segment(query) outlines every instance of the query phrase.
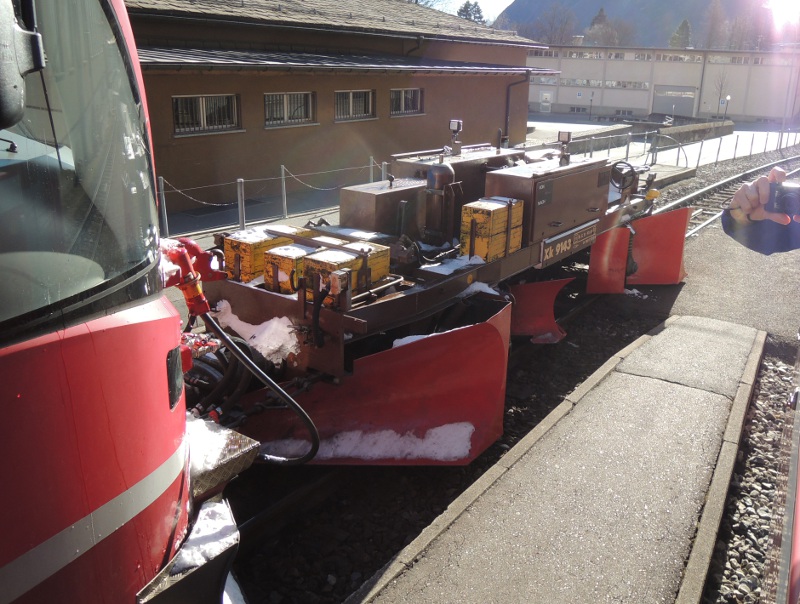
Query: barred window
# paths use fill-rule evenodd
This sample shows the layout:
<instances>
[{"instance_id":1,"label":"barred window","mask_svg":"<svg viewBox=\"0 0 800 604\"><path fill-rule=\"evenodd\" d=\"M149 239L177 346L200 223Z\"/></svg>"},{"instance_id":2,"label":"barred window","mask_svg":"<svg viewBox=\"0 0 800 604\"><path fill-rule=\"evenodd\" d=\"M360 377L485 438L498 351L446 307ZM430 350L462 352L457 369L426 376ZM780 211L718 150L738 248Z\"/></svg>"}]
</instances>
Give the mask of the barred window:
<instances>
[{"instance_id":1,"label":"barred window","mask_svg":"<svg viewBox=\"0 0 800 604\"><path fill-rule=\"evenodd\" d=\"M702 62L702 56L690 54L686 55L682 54L664 54L658 53L654 56L656 61L665 62Z\"/></svg>"},{"instance_id":2,"label":"barred window","mask_svg":"<svg viewBox=\"0 0 800 604\"><path fill-rule=\"evenodd\" d=\"M175 134L213 132L237 129L241 127L239 119L239 103L237 95L208 95L206 96L189 96L173 97L173 114L174 130Z\"/></svg>"},{"instance_id":3,"label":"barred window","mask_svg":"<svg viewBox=\"0 0 800 604\"><path fill-rule=\"evenodd\" d=\"M577 78L561 78L560 82L562 86L572 86L589 87L593 87L600 88L603 84L602 80L589 79Z\"/></svg>"},{"instance_id":4,"label":"barred window","mask_svg":"<svg viewBox=\"0 0 800 604\"><path fill-rule=\"evenodd\" d=\"M553 85L558 85L558 76L535 76L532 80L532 84Z\"/></svg>"},{"instance_id":5,"label":"barred window","mask_svg":"<svg viewBox=\"0 0 800 604\"><path fill-rule=\"evenodd\" d=\"M603 53L599 51L566 51L565 57L569 58L580 59L603 59Z\"/></svg>"},{"instance_id":6,"label":"barred window","mask_svg":"<svg viewBox=\"0 0 800 604\"><path fill-rule=\"evenodd\" d=\"M423 103L423 90L419 88L411 89L396 89L390 90L390 115L403 115L422 114L424 110Z\"/></svg>"},{"instance_id":7,"label":"barred window","mask_svg":"<svg viewBox=\"0 0 800 604\"><path fill-rule=\"evenodd\" d=\"M559 51L550 49L536 49L528 52L528 56L541 57L559 57Z\"/></svg>"},{"instance_id":8,"label":"barred window","mask_svg":"<svg viewBox=\"0 0 800 604\"><path fill-rule=\"evenodd\" d=\"M605 86L609 88L625 88L630 89L649 90L649 82L626 81L609 80L605 81Z\"/></svg>"},{"instance_id":9,"label":"barred window","mask_svg":"<svg viewBox=\"0 0 800 604\"><path fill-rule=\"evenodd\" d=\"M293 93L271 93L265 94L265 126L271 127L308 123L315 121L315 94L311 92L295 92Z\"/></svg>"},{"instance_id":10,"label":"barred window","mask_svg":"<svg viewBox=\"0 0 800 604\"><path fill-rule=\"evenodd\" d=\"M570 113L587 113L587 108L585 107L581 107L571 106L570 109Z\"/></svg>"},{"instance_id":11,"label":"barred window","mask_svg":"<svg viewBox=\"0 0 800 604\"><path fill-rule=\"evenodd\" d=\"M357 90L355 91L339 91L335 92L335 120L351 120L375 118L375 107L374 100L375 92L372 90Z\"/></svg>"},{"instance_id":12,"label":"barred window","mask_svg":"<svg viewBox=\"0 0 800 604\"><path fill-rule=\"evenodd\" d=\"M634 58L634 60L641 61L651 61L653 57L654 56L650 53L635 53Z\"/></svg>"}]
</instances>

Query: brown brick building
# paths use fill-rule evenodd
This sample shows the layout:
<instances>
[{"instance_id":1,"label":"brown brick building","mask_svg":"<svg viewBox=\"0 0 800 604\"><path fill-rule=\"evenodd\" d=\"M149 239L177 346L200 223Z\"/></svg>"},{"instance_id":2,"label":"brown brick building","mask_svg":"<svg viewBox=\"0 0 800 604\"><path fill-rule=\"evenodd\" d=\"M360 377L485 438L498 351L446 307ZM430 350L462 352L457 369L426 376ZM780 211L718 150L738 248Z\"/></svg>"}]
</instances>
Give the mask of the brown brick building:
<instances>
[{"instance_id":1,"label":"brown brick building","mask_svg":"<svg viewBox=\"0 0 800 604\"><path fill-rule=\"evenodd\" d=\"M171 212L197 206L197 201L216 203L236 199L235 180L247 180L247 198L280 194L280 165L320 190L367 180L370 156L379 164L395 153L443 147L450 140L449 119L463 119L463 144L497 143L499 136L507 136L510 146L525 140L530 75L550 72L526 66L527 51L540 46L511 32L496 30L402 0L126 0L137 40L148 95L157 173L187 195L170 195L166 205ZM289 187L303 188L297 181L289 181Z\"/></svg>"}]
</instances>

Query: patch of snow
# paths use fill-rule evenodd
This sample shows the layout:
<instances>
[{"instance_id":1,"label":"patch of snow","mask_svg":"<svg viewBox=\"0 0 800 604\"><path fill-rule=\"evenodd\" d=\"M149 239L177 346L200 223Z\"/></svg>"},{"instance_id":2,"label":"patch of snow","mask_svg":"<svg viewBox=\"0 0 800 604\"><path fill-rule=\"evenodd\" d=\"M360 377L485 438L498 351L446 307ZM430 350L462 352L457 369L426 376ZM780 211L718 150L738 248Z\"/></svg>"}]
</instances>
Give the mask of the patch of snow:
<instances>
[{"instance_id":1,"label":"patch of snow","mask_svg":"<svg viewBox=\"0 0 800 604\"><path fill-rule=\"evenodd\" d=\"M458 295L459 299L471 296L478 293L487 293L496 296L500 294L494 287L482 282L474 282Z\"/></svg>"},{"instance_id":2,"label":"patch of snow","mask_svg":"<svg viewBox=\"0 0 800 604\"><path fill-rule=\"evenodd\" d=\"M199 567L218 556L224 551L238 542L238 531L226 502L207 502L202 507L189 537L176 556L174 565L170 572L174 575Z\"/></svg>"},{"instance_id":3,"label":"patch of snow","mask_svg":"<svg viewBox=\"0 0 800 604\"><path fill-rule=\"evenodd\" d=\"M453 461L467 457L471 448L471 437L475 429L470 422L458 422L429 429L421 439L410 432L400 434L392 430L384 430L369 432L358 430L341 432L333 437L321 441L317 459L338 459L347 458L368 460L389 459L428 459L444 461ZM299 456L306 452L309 446L307 441L296 439L286 439L261 444L261 452L268 455Z\"/></svg>"},{"instance_id":4,"label":"patch of snow","mask_svg":"<svg viewBox=\"0 0 800 604\"><path fill-rule=\"evenodd\" d=\"M453 259L446 259L437 263L421 265L421 269L440 274L449 275L460 269L464 268L470 265L474 265L485 264L485 261L480 256L471 256L464 255Z\"/></svg>"},{"instance_id":5,"label":"patch of snow","mask_svg":"<svg viewBox=\"0 0 800 604\"><path fill-rule=\"evenodd\" d=\"M635 297L639 299L648 299L648 295L645 294L636 289L625 289L624 292L626 295Z\"/></svg>"},{"instance_id":6,"label":"patch of snow","mask_svg":"<svg viewBox=\"0 0 800 604\"><path fill-rule=\"evenodd\" d=\"M232 311L230 304L227 300L220 300L215 311L210 314L215 317L222 327L228 327L234 331L268 360L277 364L287 358L289 354L297 354L301 351L294 326L288 317L277 317L269 320L259 325L253 325L240 320Z\"/></svg>"},{"instance_id":7,"label":"patch of snow","mask_svg":"<svg viewBox=\"0 0 800 604\"><path fill-rule=\"evenodd\" d=\"M223 595L222 604L247 604L241 589L236 580L230 572L227 578Z\"/></svg>"},{"instance_id":8,"label":"patch of snow","mask_svg":"<svg viewBox=\"0 0 800 604\"><path fill-rule=\"evenodd\" d=\"M211 468L216 467L227 454L228 444L228 431L220 428L212 422L196 418L187 413L187 434L190 444L191 470L193 475L199 475Z\"/></svg>"}]
</instances>

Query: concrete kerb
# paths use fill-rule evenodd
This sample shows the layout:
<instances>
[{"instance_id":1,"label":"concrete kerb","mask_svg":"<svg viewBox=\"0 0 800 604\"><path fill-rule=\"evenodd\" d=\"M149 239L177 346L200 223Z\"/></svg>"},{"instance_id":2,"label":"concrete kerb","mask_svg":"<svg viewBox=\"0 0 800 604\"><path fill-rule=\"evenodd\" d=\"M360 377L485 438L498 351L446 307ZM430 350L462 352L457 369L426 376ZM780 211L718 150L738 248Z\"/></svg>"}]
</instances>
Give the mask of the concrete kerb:
<instances>
[{"instance_id":1,"label":"concrete kerb","mask_svg":"<svg viewBox=\"0 0 800 604\"><path fill-rule=\"evenodd\" d=\"M673 316L620 351L594 372L539 424L513 447L509 452L454 501L445 511L412 542L346 600L345 604L368 602L382 591L391 582L414 563L430 544L461 516L472 504L498 480L554 426L569 413L582 398L610 374L623 359L678 320L680 316ZM675 604L697 604L701 598L726 500L728 487L735 463L745 415L748 408L764 349L766 332L757 331L729 415L720 450L697 530L692 550L689 556Z\"/></svg>"},{"instance_id":2,"label":"concrete kerb","mask_svg":"<svg viewBox=\"0 0 800 604\"><path fill-rule=\"evenodd\" d=\"M730 411L721 447L695 537L675 604L698 604L702 597L704 587L725 505L730 479L734 468L745 415L748 408L763 353L767 333L758 330L745 366L744 372Z\"/></svg>"},{"instance_id":3,"label":"concrete kerb","mask_svg":"<svg viewBox=\"0 0 800 604\"><path fill-rule=\"evenodd\" d=\"M549 431L572 410L582 397L609 375L624 358L678 319L674 315L630 344L603 364L513 447L492 467L450 504L446 510L438 517L413 541L402 550L388 563L345 600L345 604L365 603L371 601L396 578L412 565L428 546L450 526L485 492L498 480Z\"/></svg>"}]
</instances>

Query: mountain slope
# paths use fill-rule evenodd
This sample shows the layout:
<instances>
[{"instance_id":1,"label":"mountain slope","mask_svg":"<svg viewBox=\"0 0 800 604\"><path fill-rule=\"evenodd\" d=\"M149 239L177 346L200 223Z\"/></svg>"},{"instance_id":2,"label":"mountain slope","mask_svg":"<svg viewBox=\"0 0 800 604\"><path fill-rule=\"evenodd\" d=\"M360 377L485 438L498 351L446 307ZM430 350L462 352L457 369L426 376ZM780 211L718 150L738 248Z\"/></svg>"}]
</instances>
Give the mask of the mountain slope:
<instances>
[{"instance_id":1,"label":"mountain slope","mask_svg":"<svg viewBox=\"0 0 800 604\"><path fill-rule=\"evenodd\" d=\"M609 20L624 20L633 24L636 32L636 44L649 47L667 47L671 36L684 18L689 20L692 30L693 44L698 47L704 46L707 29L707 14L710 1L700 2L693 0L672 0L668 2L660 0L515 0L497 19L497 23L510 23L512 28L518 28L522 24L531 25L555 3L575 13L577 24L575 34L582 34L589 26L593 18L603 8ZM767 9L761 8L759 0L721 0L722 8L729 23L739 17L751 24L768 19Z\"/></svg>"}]
</instances>

